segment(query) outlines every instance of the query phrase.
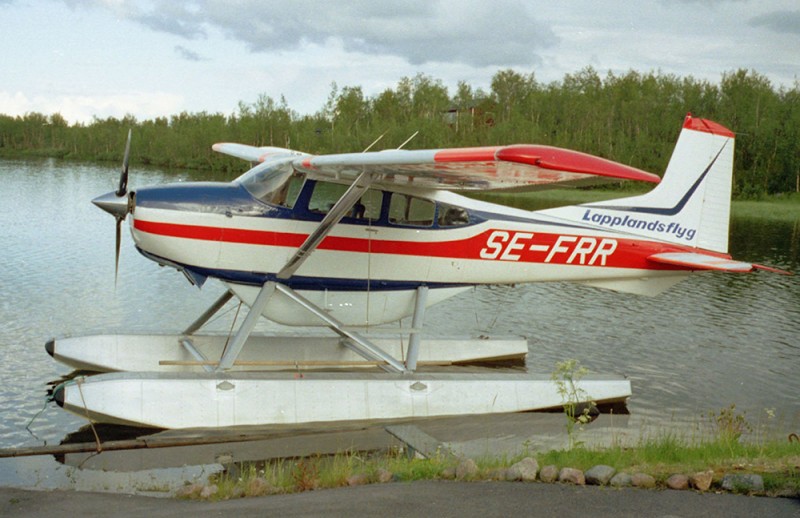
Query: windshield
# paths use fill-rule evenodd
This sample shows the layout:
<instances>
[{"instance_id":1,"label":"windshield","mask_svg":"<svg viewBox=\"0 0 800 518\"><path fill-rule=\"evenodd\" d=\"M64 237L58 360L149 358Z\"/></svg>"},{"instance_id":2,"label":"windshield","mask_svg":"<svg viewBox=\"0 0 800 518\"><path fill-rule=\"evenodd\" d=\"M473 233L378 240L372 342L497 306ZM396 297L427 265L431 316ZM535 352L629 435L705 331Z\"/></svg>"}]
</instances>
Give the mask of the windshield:
<instances>
[{"instance_id":1,"label":"windshield","mask_svg":"<svg viewBox=\"0 0 800 518\"><path fill-rule=\"evenodd\" d=\"M297 157L293 155L273 159L258 165L235 180L244 187L255 197L263 201L286 205L291 184L300 185L299 175L295 175L291 162ZM296 194L299 189L292 189ZM294 178L294 182L289 181Z\"/></svg>"}]
</instances>

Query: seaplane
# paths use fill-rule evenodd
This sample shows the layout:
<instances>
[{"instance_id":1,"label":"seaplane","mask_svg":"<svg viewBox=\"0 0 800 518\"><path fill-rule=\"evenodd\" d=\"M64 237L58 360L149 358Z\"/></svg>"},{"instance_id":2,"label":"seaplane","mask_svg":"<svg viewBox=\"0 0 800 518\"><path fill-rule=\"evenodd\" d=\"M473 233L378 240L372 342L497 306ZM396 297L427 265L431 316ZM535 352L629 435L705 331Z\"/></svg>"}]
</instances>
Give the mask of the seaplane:
<instances>
[{"instance_id":1,"label":"seaplane","mask_svg":"<svg viewBox=\"0 0 800 518\"><path fill-rule=\"evenodd\" d=\"M424 150L395 149L318 156L282 148L219 142L212 149L250 162L251 168L232 182L190 182L128 189L129 132L118 189L92 201L116 219L118 265L121 224L127 219L137 251L158 264L174 268L199 287L212 278L226 287L224 294L179 335L103 335L52 339L45 348L55 359L81 371L91 371L55 386L51 397L61 407L93 422L160 428L206 428L420 418L438 416L532 411L563 406L564 394L550 375L466 366L524 357L529 347L525 339L425 339L423 330L425 310L476 286L562 281L652 297L699 271L746 272L777 269L732 259L727 252L735 134L716 122L687 115L663 178L630 166L580 152L540 144ZM467 198L468 191L524 190L624 180L658 184L645 194L533 212ZM579 393L597 404L624 401L631 395L630 381L623 376L598 375L581 378ZM236 330L225 336L199 331L231 298L250 307ZM322 326L332 330L331 336L271 336L253 332L261 317L288 326ZM376 334L383 324L409 321L399 337Z\"/></svg>"}]
</instances>

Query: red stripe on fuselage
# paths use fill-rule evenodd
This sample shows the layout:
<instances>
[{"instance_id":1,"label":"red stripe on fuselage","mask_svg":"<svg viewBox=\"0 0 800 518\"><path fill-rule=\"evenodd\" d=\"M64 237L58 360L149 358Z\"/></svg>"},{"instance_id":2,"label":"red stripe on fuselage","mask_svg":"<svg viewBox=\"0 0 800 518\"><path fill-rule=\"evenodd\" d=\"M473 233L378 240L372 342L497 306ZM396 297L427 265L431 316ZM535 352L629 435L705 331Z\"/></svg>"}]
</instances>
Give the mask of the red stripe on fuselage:
<instances>
[{"instance_id":1,"label":"red stripe on fuselage","mask_svg":"<svg viewBox=\"0 0 800 518\"><path fill-rule=\"evenodd\" d=\"M690 248L662 243L629 239L508 230L490 229L464 239L428 242L357 238L337 236L327 236L317 248L331 251L494 261L589 266L659 270L686 270L676 265L660 264L648 261L647 257L656 253L686 251ZM135 219L134 227L137 231L169 237L241 244L298 248L306 239L308 234L191 225L157 222Z\"/></svg>"}]
</instances>

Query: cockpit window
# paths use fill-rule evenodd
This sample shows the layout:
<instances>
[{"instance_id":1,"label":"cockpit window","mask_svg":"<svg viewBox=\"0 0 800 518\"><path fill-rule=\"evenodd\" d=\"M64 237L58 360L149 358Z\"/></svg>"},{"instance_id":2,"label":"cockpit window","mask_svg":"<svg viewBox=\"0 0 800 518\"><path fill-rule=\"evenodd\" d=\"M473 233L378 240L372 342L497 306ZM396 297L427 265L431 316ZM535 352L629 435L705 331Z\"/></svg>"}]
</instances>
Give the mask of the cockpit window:
<instances>
[{"instance_id":1,"label":"cockpit window","mask_svg":"<svg viewBox=\"0 0 800 518\"><path fill-rule=\"evenodd\" d=\"M292 207L300 190L303 177L295 174L291 162L295 157L291 156L272 160L256 166L237 179L237 182L247 189L254 197L265 202Z\"/></svg>"},{"instance_id":2,"label":"cockpit window","mask_svg":"<svg viewBox=\"0 0 800 518\"><path fill-rule=\"evenodd\" d=\"M289 208L293 207L301 190L304 180L304 176L297 174L293 174L283 186L269 196L269 199L265 199L264 201Z\"/></svg>"},{"instance_id":3,"label":"cockpit window","mask_svg":"<svg viewBox=\"0 0 800 518\"><path fill-rule=\"evenodd\" d=\"M389 222L403 225L429 227L432 226L434 217L435 207L434 203L430 201L404 194L396 193L392 193L389 211Z\"/></svg>"},{"instance_id":4,"label":"cockpit window","mask_svg":"<svg viewBox=\"0 0 800 518\"><path fill-rule=\"evenodd\" d=\"M347 189L346 185L323 182L317 181L309 201L308 209L312 212L323 214L327 214L341 197Z\"/></svg>"},{"instance_id":5,"label":"cockpit window","mask_svg":"<svg viewBox=\"0 0 800 518\"><path fill-rule=\"evenodd\" d=\"M309 200L308 209L312 212L323 214L327 214L348 188L346 185L317 181ZM345 217L369 220L378 220L381 212L382 192L375 190L367 190L355 204L350 211Z\"/></svg>"}]
</instances>

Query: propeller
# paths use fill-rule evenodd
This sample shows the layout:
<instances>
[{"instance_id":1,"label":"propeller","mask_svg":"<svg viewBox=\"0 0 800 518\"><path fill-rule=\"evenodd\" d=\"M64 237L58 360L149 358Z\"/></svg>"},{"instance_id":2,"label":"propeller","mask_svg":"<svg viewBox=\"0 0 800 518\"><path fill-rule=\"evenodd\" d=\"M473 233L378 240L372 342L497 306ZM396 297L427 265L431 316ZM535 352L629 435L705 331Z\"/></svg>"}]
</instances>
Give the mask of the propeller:
<instances>
[{"instance_id":1,"label":"propeller","mask_svg":"<svg viewBox=\"0 0 800 518\"><path fill-rule=\"evenodd\" d=\"M123 160L118 189L93 199L92 203L115 217L116 223L115 266L115 285L116 285L118 274L121 243L121 226L127 215L132 209L131 197L128 195L127 188L130 150L132 130L129 130Z\"/></svg>"}]
</instances>

